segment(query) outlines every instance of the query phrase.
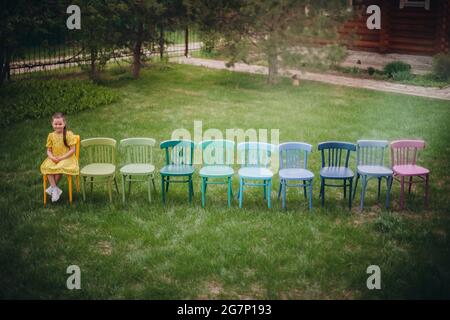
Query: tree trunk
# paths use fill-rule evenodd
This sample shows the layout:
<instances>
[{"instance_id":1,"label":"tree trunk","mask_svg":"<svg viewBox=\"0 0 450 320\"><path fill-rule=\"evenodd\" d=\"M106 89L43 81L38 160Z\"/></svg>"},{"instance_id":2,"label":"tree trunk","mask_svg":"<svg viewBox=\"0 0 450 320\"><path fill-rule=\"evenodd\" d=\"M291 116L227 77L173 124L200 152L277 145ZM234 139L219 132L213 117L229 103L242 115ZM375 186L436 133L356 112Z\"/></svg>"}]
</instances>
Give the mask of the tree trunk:
<instances>
[{"instance_id":1,"label":"tree trunk","mask_svg":"<svg viewBox=\"0 0 450 320\"><path fill-rule=\"evenodd\" d=\"M139 23L136 42L133 48L133 55L132 74L133 78L137 79L139 77L141 65L141 51L143 39L143 24Z\"/></svg>"},{"instance_id":2,"label":"tree trunk","mask_svg":"<svg viewBox=\"0 0 450 320\"><path fill-rule=\"evenodd\" d=\"M4 82L6 80L10 80L10 63L11 53L8 47L4 47L2 46L0 50L0 64L1 62L0 71L0 87Z\"/></svg>"},{"instance_id":3,"label":"tree trunk","mask_svg":"<svg viewBox=\"0 0 450 320\"><path fill-rule=\"evenodd\" d=\"M278 57L276 53L272 53L268 55L268 78L267 80L268 84L272 85L277 83L278 81Z\"/></svg>"},{"instance_id":4,"label":"tree trunk","mask_svg":"<svg viewBox=\"0 0 450 320\"><path fill-rule=\"evenodd\" d=\"M162 62L164 55L164 29L162 25L161 24L160 29L159 45L160 59Z\"/></svg>"},{"instance_id":5,"label":"tree trunk","mask_svg":"<svg viewBox=\"0 0 450 320\"><path fill-rule=\"evenodd\" d=\"M90 76L91 80L96 81L99 79L98 69L97 66L96 62L98 53L97 54L97 50L95 47L91 47L90 54Z\"/></svg>"}]
</instances>

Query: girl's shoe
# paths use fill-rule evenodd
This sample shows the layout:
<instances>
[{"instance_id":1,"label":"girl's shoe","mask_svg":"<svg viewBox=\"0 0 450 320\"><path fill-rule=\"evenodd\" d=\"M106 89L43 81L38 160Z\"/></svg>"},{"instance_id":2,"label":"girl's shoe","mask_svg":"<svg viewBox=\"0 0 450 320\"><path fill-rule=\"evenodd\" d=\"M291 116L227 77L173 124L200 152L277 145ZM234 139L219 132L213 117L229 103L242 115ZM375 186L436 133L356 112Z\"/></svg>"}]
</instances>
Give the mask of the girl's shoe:
<instances>
[{"instance_id":1,"label":"girl's shoe","mask_svg":"<svg viewBox=\"0 0 450 320\"><path fill-rule=\"evenodd\" d=\"M56 187L52 190L52 202L55 202L59 200L61 193L62 195L62 190L60 188Z\"/></svg>"},{"instance_id":2,"label":"girl's shoe","mask_svg":"<svg viewBox=\"0 0 450 320\"><path fill-rule=\"evenodd\" d=\"M46 193L51 196L52 194L52 186L51 186L46 189Z\"/></svg>"}]
</instances>

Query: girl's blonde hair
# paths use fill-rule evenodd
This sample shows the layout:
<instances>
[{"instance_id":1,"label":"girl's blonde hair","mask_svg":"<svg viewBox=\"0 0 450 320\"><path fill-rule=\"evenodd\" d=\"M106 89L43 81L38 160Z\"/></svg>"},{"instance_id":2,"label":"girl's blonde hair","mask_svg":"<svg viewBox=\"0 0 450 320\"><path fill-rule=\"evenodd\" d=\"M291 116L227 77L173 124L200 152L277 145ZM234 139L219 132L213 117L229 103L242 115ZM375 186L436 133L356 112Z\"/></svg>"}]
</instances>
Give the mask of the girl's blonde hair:
<instances>
[{"instance_id":1,"label":"girl's blonde hair","mask_svg":"<svg viewBox=\"0 0 450 320\"><path fill-rule=\"evenodd\" d=\"M62 112L57 112L53 114L52 119L63 119L65 125L63 129L63 139L64 145L68 148L69 148L69 144L68 146L67 141L66 135L67 129L67 122L65 116Z\"/></svg>"}]
</instances>

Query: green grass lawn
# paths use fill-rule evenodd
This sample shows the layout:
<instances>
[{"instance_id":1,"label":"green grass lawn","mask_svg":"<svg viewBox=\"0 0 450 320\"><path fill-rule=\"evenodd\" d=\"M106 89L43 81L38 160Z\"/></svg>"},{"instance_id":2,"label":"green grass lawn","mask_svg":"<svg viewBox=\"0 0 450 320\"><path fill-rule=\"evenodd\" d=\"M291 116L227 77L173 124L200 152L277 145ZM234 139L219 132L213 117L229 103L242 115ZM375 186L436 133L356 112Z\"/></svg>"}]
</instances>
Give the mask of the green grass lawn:
<instances>
[{"instance_id":1,"label":"green grass lawn","mask_svg":"<svg viewBox=\"0 0 450 320\"><path fill-rule=\"evenodd\" d=\"M69 127L83 138L105 136L120 139L137 136L154 137L158 142L170 138L173 129L184 128L193 131L194 120L203 120L203 129L218 128L224 132L228 128L280 129L280 142L295 140L309 142L315 148L308 164L316 175L313 196L313 210L309 212L302 194L293 189L288 192L288 211L281 210L281 202L276 200L276 188L272 189L273 209L267 209L262 190L255 188L245 190L244 209L239 209L235 199L230 210L226 205L226 190L224 186L208 187L207 208L202 210L200 202L200 178L194 175L194 203L188 205L186 185L171 186L166 207L162 206L159 175L152 205L148 204L145 185L134 185L127 207L122 206L121 197L115 193L113 204L109 203L105 186L96 186L85 204L77 194L73 206L68 205L66 179L61 185L64 192L58 203L42 208L42 180L38 167L45 157L45 140L51 128L49 119L29 120L1 129L0 151L0 209L0 298L54 298L243 299L248 298L267 299L450 298L450 220L449 216L450 102L307 82L298 87L292 87L287 80L273 87L266 86L264 76L210 70L184 65L144 69L141 79L135 80L117 70L109 71L102 85L121 94L120 102L68 116ZM399 185L395 182L392 194L392 211L386 211L376 200L375 183L369 186L363 214L356 208L349 211L341 190L328 189L325 208L320 208L318 171L320 166L320 153L316 151L318 142L334 139L353 142L362 139L424 138L428 145L420 156L420 163L431 169L430 209L423 208L423 186L416 186L407 201L407 209L399 211ZM381 290L368 290L366 285L368 265L378 265L381 269ZM66 268L74 264L81 268L81 290L68 290ZM163 166L163 154L158 148L155 153L156 168ZM235 176L233 186L236 194L238 181ZM353 154L351 164L354 169L355 158ZM359 192L353 204L357 207Z\"/></svg>"}]
</instances>

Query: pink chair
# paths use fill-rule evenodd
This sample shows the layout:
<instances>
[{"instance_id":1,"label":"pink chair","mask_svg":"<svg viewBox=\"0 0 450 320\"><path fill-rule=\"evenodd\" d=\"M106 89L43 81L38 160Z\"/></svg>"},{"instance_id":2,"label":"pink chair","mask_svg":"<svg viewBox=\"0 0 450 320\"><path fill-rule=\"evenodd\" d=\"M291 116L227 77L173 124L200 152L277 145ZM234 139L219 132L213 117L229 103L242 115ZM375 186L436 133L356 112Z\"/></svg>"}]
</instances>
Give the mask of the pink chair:
<instances>
[{"instance_id":1,"label":"pink chair","mask_svg":"<svg viewBox=\"0 0 450 320\"><path fill-rule=\"evenodd\" d=\"M413 177L418 177L422 180L420 182L425 182L425 207L428 206L429 170L423 167L416 165L417 156L418 150L425 148L425 142L422 140L397 140L390 143L391 150L392 168L394 175L394 179L398 180L401 184L400 203L401 210L404 208L404 189L405 177L409 177L409 186L408 191L410 194L412 183L418 183L413 181Z\"/></svg>"}]
</instances>

